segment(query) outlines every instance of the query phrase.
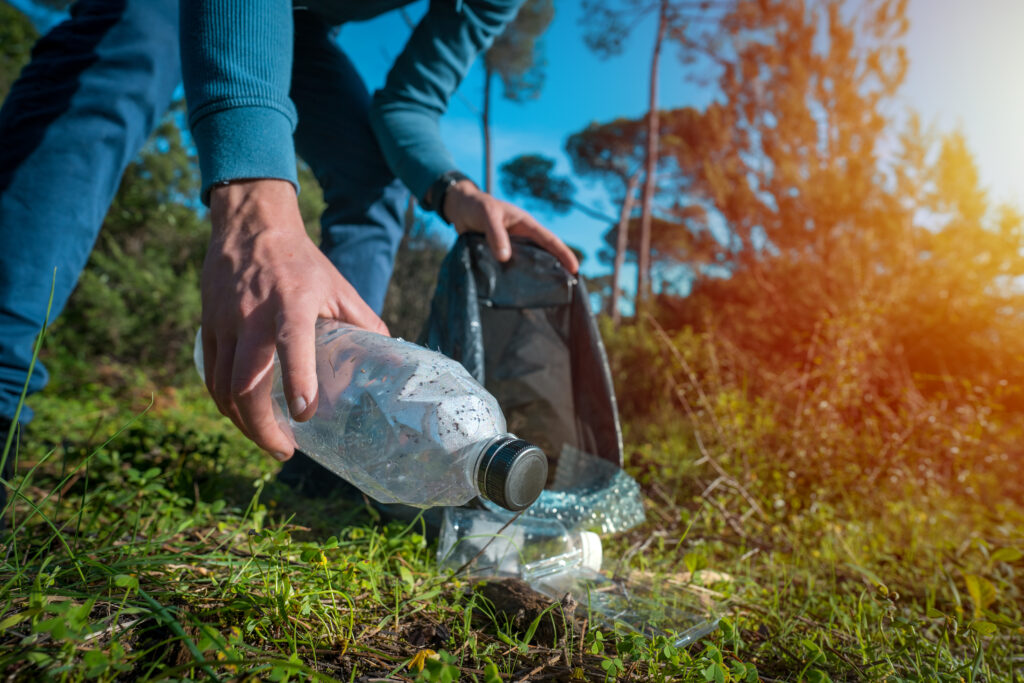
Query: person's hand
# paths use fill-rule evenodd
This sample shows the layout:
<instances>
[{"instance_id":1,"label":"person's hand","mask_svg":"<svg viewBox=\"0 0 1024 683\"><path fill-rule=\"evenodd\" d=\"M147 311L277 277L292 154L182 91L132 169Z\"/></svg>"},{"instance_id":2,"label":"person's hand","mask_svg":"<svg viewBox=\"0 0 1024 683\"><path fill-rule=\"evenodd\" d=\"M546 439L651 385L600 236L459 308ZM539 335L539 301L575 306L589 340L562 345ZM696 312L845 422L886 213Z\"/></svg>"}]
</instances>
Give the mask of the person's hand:
<instances>
[{"instance_id":1,"label":"person's hand","mask_svg":"<svg viewBox=\"0 0 1024 683\"><path fill-rule=\"evenodd\" d=\"M508 261L511 256L510 234L527 237L554 255L573 274L578 273L579 263L571 249L549 230L540 225L529 213L507 202L497 199L476 187L471 181L462 180L449 189L444 200L444 214L453 223L458 233L471 232L484 233L495 257L502 262Z\"/></svg>"},{"instance_id":2,"label":"person's hand","mask_svg":"<svg viewBox=\"0 0 1024 683\"><path fill-rule=\"evenodd\" d=\"M210 204L213 229L202 272L202 336L206 384L220 411L232 420L245 435L281 461L292 455L296 444L275 422L271 400L273 354L276 350L281 362L284 388L292 418L302 422L315 414L318 398L315 359L315 324L318 317L341 320L378 333L388 334L386 326L306 235L292 184L281 180L250 180L213 188Z\"/></svg>"}]
</instances>

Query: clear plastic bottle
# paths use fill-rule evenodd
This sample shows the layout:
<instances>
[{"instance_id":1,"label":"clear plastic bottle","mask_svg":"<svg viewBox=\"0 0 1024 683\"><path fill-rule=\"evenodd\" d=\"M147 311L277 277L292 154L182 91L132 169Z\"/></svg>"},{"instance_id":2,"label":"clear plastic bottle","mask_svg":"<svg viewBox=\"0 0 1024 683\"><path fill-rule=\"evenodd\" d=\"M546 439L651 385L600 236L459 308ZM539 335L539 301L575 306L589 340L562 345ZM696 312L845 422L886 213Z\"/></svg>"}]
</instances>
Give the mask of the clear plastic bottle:
<instances>
[{"instance_id":1,"label":"clear plastic bottle","mask_svg":"<svg viewBox=\"0 0 1024 683\"><path fill-rule=\"evenodd\" d=\"M441 568L457 571L467 566L469 575L519 577L531 585L549 576L580 569L599 571L602 563L602 547L600 537L595 533L584 531L571 532L558 520L527 517L521 517L513 521L512 516L481 509L454 508L445 510L438 548L438 563Z\"/></svg>"},{"instance_id":2,"label":"clear plastic bottle","mask_svg":"<svg viewBox=\"0 0 1024 683\"><path fill-rule=\"evenodd\" d=\"M509 510L520 510L532 504L543 488L547 472L547 458L540 449L506 432L506 422L495 399L456 361L412 343L363 330L338 321L319 320L316 329L316 357L319 397L317 413L307 422L292 421L284 394L279 364L275 355L272 397L278 422L304 453L382 503L399 503L419 507L463 505L478 495ZM204 376L201 335L197 333L194 357L200 376Z\"/></svg>"},{"instance_id":3,"label":"clear plastic bottle","mask_svg":"<svg viewBox=\"0 0 1024 683\"><path fill-rule=\"evenodd\" d=\"M660 586L643 586L631 581L616 580L586 568L550 574L530 582L531 587L553 600L558 600L570 593L586 611L609 625L617 625L625 629L648 636L659 635L672 635L675 647L685 647L707 636L718 628L719 618L715 613L716 607L698 598L694 594L668 584ZM709 596L703 597L710 603Z\"/></svg>"}]
</instances>

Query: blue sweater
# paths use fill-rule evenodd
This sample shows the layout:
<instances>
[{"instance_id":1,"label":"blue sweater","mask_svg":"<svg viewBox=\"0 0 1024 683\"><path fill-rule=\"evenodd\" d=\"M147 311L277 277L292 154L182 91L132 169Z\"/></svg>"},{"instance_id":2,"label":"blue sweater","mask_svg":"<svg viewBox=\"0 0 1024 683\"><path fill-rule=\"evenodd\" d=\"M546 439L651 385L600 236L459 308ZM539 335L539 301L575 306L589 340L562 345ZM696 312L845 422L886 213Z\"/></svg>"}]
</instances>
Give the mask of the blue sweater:
<instances>
[{"instance_id":1,"label":"blue sweater","mask_svg":"<svg viewBox=\"0 0 1024 683\"><path fill-rule=\"evenodd\" d=\"M231 179L272 178L288 180L297 186L295 154L292 136L298 118L289 96L293 49L292 0L181 0L181 52L189 122L198 152L202 177L202 198L206 201L211 186ZM440 138L439 118L476 56L488 48L507 23L513 19L522 0L431 0L428 10L388 74L385 86L374 94L370 113L371 123L389 167L420 200L435 179L456 166ZM336 23L366 19L405 4L411 0L304 0L301 5Z\"/></svg>"}]
</instances>

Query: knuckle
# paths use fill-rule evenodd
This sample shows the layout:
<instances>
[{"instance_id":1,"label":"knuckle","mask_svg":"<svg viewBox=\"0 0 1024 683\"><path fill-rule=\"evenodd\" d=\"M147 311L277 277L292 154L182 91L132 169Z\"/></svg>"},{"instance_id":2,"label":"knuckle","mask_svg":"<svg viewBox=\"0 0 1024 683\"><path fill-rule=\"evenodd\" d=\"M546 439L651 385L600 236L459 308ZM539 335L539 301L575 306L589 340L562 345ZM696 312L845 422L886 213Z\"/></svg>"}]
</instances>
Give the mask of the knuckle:
<instances>
[{"instance_id":1,"label":"knuckle","mask_svg":"<svg viewBox=\"0 0 1024 683\"><path fill-rule=\"evenodd\" d=\"M283 311L278 313L275 319L276 325L276 331L275 340L278 345L284 344L288 344L303 336L307 327L311 329L316 317L312 317Z\"/></svg>"},{"instance_id":2,"label":"knuckle","mask_svg":"<svg viewBox=\"0 0 1024 683\"><path fill-rule=\"evenodd\" d=\"M234 402L244 401L252 392L254 388L252 380L245 377L237 376L232 378L228 392L230 399Z\"/></svg>"}]
</instances>

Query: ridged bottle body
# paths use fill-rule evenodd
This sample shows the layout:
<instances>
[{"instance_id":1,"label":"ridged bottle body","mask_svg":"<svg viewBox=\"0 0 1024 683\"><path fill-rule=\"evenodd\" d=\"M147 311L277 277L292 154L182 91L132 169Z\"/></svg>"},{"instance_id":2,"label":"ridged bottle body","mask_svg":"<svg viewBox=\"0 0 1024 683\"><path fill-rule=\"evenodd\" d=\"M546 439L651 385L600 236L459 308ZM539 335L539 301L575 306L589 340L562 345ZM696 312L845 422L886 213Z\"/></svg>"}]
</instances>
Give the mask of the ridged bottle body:
<instances>
[{"instance_id":1,"label":"ridged bottle body","mask_svg":"<svg viewBox=\"0 0 1024 683\"><path fill-rule=\"evenodd\" d=\"M334 321L317 322L316 357L319 399L317 413L309 421L297 422L290 418L276 356L274 362L273 404L277 421L307 455L381 502L424 507L462 505L479 495L476 474L481 455L489 443L506 435L505 419L495 399L455 361L417 345ZM201 372L202 354L197 335L196 360Z\"/></svg>"}]
</instances>

